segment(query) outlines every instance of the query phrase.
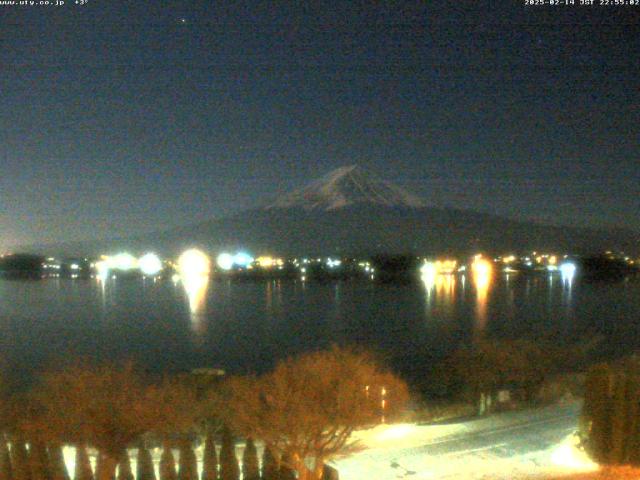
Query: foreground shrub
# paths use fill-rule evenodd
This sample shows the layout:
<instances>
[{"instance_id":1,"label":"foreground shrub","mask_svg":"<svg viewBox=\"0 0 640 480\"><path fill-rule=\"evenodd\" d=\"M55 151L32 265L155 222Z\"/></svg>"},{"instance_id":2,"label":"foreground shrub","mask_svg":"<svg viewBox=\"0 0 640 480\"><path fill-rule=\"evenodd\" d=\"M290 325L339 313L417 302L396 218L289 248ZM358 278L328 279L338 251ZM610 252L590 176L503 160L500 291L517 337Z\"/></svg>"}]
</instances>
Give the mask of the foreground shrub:
<instances>
[{"instance_id":1,"label":"foreground shrub","mask_svg":"<svg viewBox=\"0 0 640 480\"><path fill-rule=\"evenodd\" d=\"M281 457L284 464L295 471L300 480L321 478L325 462L353 448L350 438L356 428L377 423L393 417L402 409L408 397L406 384L379 366L372 356L347 349L334 348L328 351L316 352L281 361L272 373L256 378L232 378L226 385L224 411L228 413L229 421L237 431L261 440L270 447L274 456Z\"/></svg>"}]
</instances>

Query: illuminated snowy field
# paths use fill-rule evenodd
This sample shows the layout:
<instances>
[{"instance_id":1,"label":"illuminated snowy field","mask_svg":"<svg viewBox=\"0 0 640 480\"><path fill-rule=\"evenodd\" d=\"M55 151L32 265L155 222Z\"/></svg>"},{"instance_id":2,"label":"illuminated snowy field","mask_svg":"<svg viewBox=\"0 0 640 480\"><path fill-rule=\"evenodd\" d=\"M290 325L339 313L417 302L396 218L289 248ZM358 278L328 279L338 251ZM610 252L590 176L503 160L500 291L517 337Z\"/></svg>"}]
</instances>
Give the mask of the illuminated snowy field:
<instances>
[{"instance_id":1,"label":"illuminated snowy field","mask_svg":"<svg viewBox=\"0 0 640 480\"><path fill-rule=\"evenodd\" d=\"M438 426L398 425L383 426L358 434L362 450L335 463L343 480L384 480L397 478L424 479L489 479L544 478L550 475L561 475L594 471L598 469L577 446L572 434L575 430L579 411L579 403L538 410L503 414L462 423Z\"/></svg>"}]
</instances>

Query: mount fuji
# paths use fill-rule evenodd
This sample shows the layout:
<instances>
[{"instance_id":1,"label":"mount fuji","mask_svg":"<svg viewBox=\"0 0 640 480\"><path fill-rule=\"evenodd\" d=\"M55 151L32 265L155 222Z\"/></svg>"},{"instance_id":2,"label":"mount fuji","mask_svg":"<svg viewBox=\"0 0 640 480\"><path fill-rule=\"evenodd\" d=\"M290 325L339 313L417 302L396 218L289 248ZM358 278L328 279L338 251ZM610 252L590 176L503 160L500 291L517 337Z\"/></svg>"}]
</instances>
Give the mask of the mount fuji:
<instances>
[{"instance_id":1,"label":"mount fuji","mask_svg":"<svg viewBox=\"0 0 640 480\"><path fill-rule=\"evenodd\" d=\"M462 254L482 251L499 254L512 251L549 250L586 254L616 249L636 253L640 250L640 236L636 232L621 230L604 230L548 225L527 221L510 219L477 211L433 207L417 196L357 166L346 166L335 170L301 188L280 197L265 206L243 211L231 216L146 235L114 241L73 243L41 251L95 254L122 248L142 252L150 249L172 255L187 247L198 247L213 253L225 250L244 249L256 254L303 255L366 255L378 253Z\"/></svg>"},{"instance_id":2,"label":"mount fuji","mask_svg":"<svg viewBox=\"0 0 640 480\"><path fill-rule=\"evenodd\" d=\"M267 209L300 207L309 210L323 210L328 211L355 205L367 204L388 207L411 208L418 208L427 206L423 200L393 184L379 178L356 165L338 168L306 186L278 199L267 207Z\"/></svg>"}]
</instances>

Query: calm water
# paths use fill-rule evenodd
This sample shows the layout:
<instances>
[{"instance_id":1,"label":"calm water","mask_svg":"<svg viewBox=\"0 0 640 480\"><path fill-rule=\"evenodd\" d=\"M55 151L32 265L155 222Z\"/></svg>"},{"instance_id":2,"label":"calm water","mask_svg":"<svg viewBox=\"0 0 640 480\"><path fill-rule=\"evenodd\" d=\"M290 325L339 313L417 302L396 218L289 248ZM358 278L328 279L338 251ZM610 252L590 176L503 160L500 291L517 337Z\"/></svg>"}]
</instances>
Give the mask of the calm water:
<instances>
[{"instance_id":1,"label":"calm water","mask_svg":"<svg viewBox=\"0 0 640 480\"><path fill-rule=\"evenodd\" d=\"M640 346L640 282L636 279L611 284L562 281L559 276L496 275L491 279L443 276L428 284L389 285L359 280L326 283L293 281L240 282L223 279L144 280L140 279L50 279L39 281L0 281L0 348L15 372L22 375L72 353L101 358L132 358L156 371L217 365L233 372L265 370L279 357L333 343L364 344L388 354L394 365L408 375L418 375L432 361L459 345L481 336L513 337L550 334L559 341L578 337L588 332L606 335L601 352L620 351Z\"/></svg>"}]
</instances>

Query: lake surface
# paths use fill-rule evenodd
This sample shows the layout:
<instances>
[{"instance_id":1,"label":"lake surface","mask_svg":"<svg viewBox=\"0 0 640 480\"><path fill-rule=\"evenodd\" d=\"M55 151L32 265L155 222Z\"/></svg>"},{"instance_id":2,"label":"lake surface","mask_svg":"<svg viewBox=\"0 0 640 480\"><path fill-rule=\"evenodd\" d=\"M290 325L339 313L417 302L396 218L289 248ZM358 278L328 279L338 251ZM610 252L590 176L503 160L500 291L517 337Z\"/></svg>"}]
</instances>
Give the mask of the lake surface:
<instances>
[{"instance_id":1,"label":"lake surface","mask_svg":"<svg viewBox=\"0 0 640 480\"><path fill-rule=\"evenodd\" d=\"M41 367L53 364L70 355L81 355L104 359L132 359L156 372L207 366L225 368L228 372L265 371L278 358L334 343L366 345L388 355L390 362L408 377L418 377L431 363L457 346L483 336L512 337L549 335L561 342L598 332L606 338L599 351L603 354L626 351L640 346L640 281L636 278L616 283L586 283L578 277L569 281L556 275L495 274L489 279L444 275L429 281L399 285L360 280L326 282L291 280L252 282L220 278L170 279L114 278L102 279L48 279L36 281L0 280L0 352L15 374L24 376Z\"/></svg>"}]
</instances>

